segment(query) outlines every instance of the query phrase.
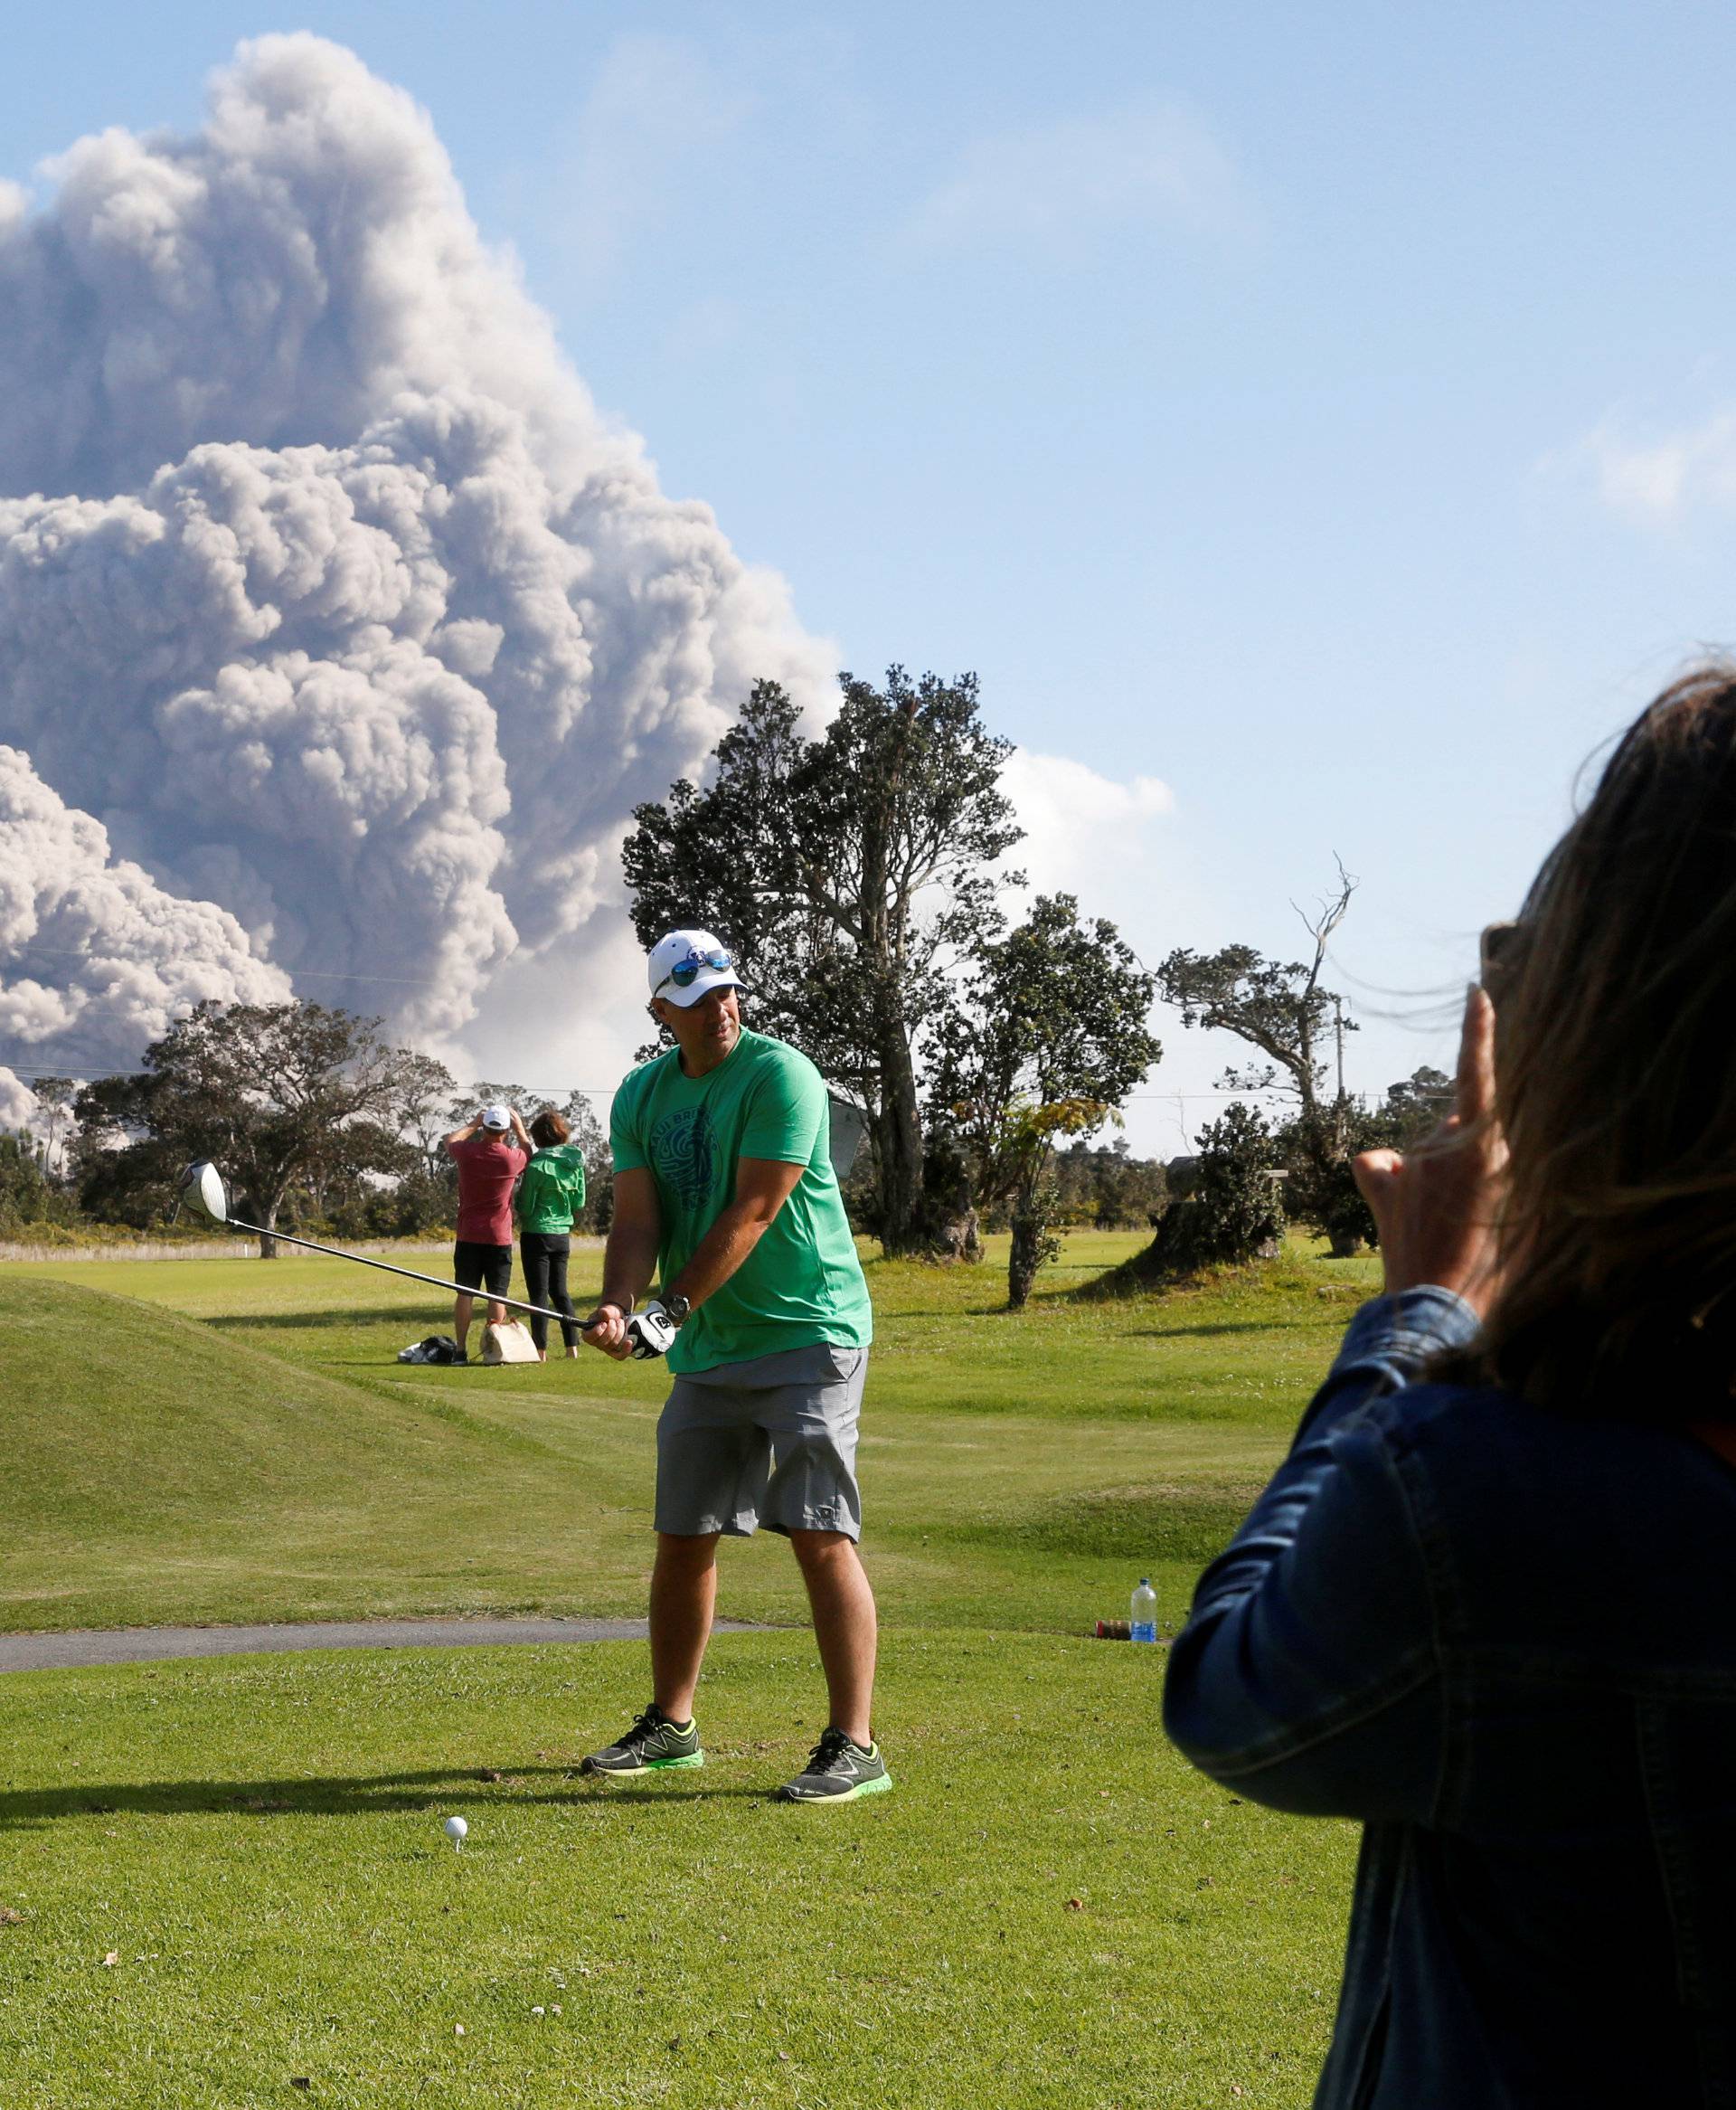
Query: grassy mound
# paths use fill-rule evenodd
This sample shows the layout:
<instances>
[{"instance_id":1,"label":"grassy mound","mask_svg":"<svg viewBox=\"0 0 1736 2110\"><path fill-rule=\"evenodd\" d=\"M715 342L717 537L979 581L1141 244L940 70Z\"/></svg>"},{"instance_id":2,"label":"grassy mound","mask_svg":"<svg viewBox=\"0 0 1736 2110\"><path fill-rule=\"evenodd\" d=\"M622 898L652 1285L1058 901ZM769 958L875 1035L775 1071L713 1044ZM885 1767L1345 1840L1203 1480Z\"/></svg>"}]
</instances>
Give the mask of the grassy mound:
<instances>
[{"instance_id":1,"label":"grassy mound","mask_svg":"<svg viewBox=\"0 0 1736 2110\"><path fill-rule=\"evenodd\" d=\"M9 1457L6 1483L9 1529L76 1534L120 1528L160 1543L188 1519L248 1519L266 1506L329 1502L379 1477L404 1491L462 1435L366 1390L285 1362L175 1313L80 1286L14 1277L0 1279L0 1324L5 1341Z\"/></svg>"},{"instance_id":2,"label":"grassy mound","mask_svg":"<svg viewBox=\"0 0 1736 2110\"><path fill-rule=\"evenodd\" d=\"M579 1493L535 1441L432 1392L414 1393L371 1373L363 1382L311 1368L175 1311L39 1275L0 1274L0 1336L5 1342L7 1573L0 1620L9 1629L526 1608L527 1546L557 1543ZM468 1581L508 1519L520 1587L501 1589L490 1575ZM610 1610L638 1609L637 1587L617 1589Z\"/></svg>"},{"instance_id":3,"label":"grassy mound","mask_svg":"<svg viewBox=\"0 0 1736 2110\"><path fill-rule=\"evenodd\" d=\"M397 1366L398 1348L444 1322L439 1294L317 1256L263 1262L231 1258L0 1266L8 1443L0 1452L0 1512L8 1519L0 1625L16 1629L519 1610L635 1616L645 1603L656 1418L668 1380L662 1365L613 1364L595 1356L497 1370ZM1124 1616L1132 1583L1152 1575L1166 1626L1179 1622L1198 1568L1222 1546L1285 1446L1368 1271L1295 1253L1280 1264L1163 1295L1081 1304L1068 1292L1132 1253L1137 1237L1081 1234L1024 1313L1007 1314L996 1261L978 1270L872 1262L876 1336L862 1428L864 1551L888 1622L1087 1632L1097 1617ZM798 1622L805 1606L787 1547L766 1536L724 1547L722 1609L735 1618ZM574 1297L596 1293L601 1255L575 1256Z\"/></svg>"}]
</instances>

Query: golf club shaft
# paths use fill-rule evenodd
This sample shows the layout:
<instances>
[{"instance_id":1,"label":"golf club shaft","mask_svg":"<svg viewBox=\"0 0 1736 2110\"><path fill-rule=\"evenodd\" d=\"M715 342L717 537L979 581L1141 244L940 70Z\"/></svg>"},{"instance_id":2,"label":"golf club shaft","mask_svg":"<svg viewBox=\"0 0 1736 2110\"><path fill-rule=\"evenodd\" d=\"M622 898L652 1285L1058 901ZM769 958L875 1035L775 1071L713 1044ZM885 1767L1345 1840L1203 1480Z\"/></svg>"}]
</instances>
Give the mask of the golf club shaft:
<instances>
[{"instance_id":1,"label":"golf club shaft","mask_svg":"<svg viewBox=\"0 0 1736 2110\"><path fill-rule=\"evenodd\" d=\"M507 1296L495 1296L482 1290L466 1290L464 1286L363 1255L328 1247L278 1230L268 1230L226 1216L225 1227L250 1232L258 1236L281 1241L320 1254L374 1268L457 1294L462 1294L564 1324L572 1323L584 1329L595 1320L585 1320Z\"/></svg>"}]
</instances>

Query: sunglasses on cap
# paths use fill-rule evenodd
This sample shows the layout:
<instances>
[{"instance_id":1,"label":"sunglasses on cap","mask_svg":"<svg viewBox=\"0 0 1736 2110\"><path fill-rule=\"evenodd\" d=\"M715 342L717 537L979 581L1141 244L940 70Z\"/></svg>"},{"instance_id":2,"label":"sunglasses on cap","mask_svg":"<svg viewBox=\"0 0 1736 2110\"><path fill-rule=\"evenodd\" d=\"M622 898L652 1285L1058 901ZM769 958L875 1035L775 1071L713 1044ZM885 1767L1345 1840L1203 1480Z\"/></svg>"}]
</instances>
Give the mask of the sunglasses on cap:
<instances>
[{"instance_id":1,"label":"sunglasses on cap","mask_svg":"<svg viewBox=\"0 0 1736 2110\"><path fill-rule=\"evenodd\" d=\"M675 965L658 985L654 996L670 982L681 989L691 986L702 971L708 968L722 972L732 972L734 964L732 958L726 951L716 950L703 952L693 951Z\"/></svg>"}]
</instances>

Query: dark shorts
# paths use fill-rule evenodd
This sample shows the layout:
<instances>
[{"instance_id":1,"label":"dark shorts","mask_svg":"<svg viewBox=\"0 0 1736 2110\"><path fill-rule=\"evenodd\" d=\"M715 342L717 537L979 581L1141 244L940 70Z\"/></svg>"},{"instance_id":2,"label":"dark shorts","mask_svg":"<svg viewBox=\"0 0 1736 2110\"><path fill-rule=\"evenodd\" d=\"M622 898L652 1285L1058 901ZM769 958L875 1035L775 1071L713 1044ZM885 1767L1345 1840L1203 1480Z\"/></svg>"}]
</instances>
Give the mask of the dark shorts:
<instances>
[{"instance_id":1,"label":"dark shorts","mask_svg":"<svg viewBox=\"0 0 1736 2110\"><path fill-rule=\"evenodd\" d=\"M496 1244L461 1240L456 1242L453 1250L453 1273L455 1282L467 1292L485 1290L490 1297L503 1297L509 1293L514 1250L510 1244Z\"/></svg>"},{"instance_id":2,"label":"dark shorts","mask_svg":"<svg viewBox=\"0 0 1736 2110\"><path fill-rule=\"evenodd\" d=\"M659 1422L656 1528L666 1534L750 1536L760 1524L774 1531L822 1530L860 1538L861 1504L854 1467L867 1349L820 1344L677 1377Z\"/></svg>"}]
</instances>

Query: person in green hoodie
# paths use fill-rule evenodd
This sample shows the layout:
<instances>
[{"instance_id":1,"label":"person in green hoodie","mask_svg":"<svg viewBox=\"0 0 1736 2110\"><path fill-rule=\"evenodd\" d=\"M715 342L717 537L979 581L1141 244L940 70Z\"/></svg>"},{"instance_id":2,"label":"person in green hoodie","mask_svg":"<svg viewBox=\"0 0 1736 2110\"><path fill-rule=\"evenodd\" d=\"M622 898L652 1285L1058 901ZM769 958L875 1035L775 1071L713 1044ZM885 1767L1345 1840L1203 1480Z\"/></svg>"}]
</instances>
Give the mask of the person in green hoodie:
<instances>
[{"instance_id":1,"label":"person in green hoodie","mask_svg":"<svg viewBox=\"0 0 1736 2110\"><path fill-rule=\"evenodd\" d=\"M530 1138L538 1146L525 1169L517 1191L515 1208L527 1301L559 1311L568 1358L578 1358L580 1333L567 1284L572 1225L586 1198L584 1162L580 1151L571 1144L569 1122L552 1108L544 1108L530 1124ZM545 1361L549 1320L536 1315L529 1322L539 1358Z\"/></svg>"}]
</instances>

